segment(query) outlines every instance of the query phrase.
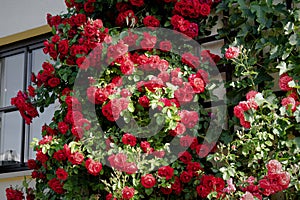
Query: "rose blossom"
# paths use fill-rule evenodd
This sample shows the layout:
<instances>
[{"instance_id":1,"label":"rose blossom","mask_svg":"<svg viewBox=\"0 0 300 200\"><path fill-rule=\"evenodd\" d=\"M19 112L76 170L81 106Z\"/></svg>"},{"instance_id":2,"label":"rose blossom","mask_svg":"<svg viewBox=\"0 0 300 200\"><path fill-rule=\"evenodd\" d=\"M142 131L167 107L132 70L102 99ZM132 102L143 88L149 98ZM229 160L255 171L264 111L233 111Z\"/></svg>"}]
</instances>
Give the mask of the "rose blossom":
<instances>
[{"instance_id":1,"label":"rose blossom","mask_svg":"<svg viewBox=\"0 0 300 200\"><path fill-rule=\"evenodd\" d=\"M246 192L242 197L242 198L239 199L241 200L254 200L254 198L252 194L250 192L246 191Z\"/></svg>"},{"instance_id":2,"label":"rose blossom","mask_svg":"<svg viewBox=\"0 0 300 200\"><path fill-rule=\"evenodd\" d=\"M281 102L282 106L284 106L286 109L287 110L290 108L292 112L295 112L296 110L297 105L299 105L299 102L296 102L294 98L290 97L285 97L287 98L283 98Z\"/></svg>"},{"instance_id":3,"label":"rose blossom","mask_svg":"<svg viewBox=\"0 0 300 200\"><path fill-rule=\"evenodd\" d=\"M64 169L60 168L59 167L56 171L57 178L60 180L66 180L68 178L68 174Z\"/></svg>"},{"instance_id":4,"label":"rose blossom","mask_svg":"<svg viewBox=\"0 0 300 200\"><path fill-rule=\"evenodd\" d=\"M278 173L282 171L282 166L280 162L276 160L270 160L266 166L267 166L268 172L269 173Z\"/></svg>"},{"instance_id":5,"label":"rose blossom","mask_svg":"<svg viewBox=\"0 0 300 200\"><path fill-rule=\"evenodd\" d=\"M165 52L169 52L172 48L172 45L170 41L167 40L165 41L160 42L159 47L160 50Z\"/></svg>"},{"instance_id":6,"label":"rose blossom","mask_svg":"<svg viewBox=\"0 0 300 200\"><path fill-rule=\"evenodd\" d=\"M141 97L139 97L138 101L141 106L145 108L148 108L150 106L150 102L148 97L145 95Z\"/></svg>"},{"instance_id":7,"label":"rose blossom","mask_svg":"<svg viewBox=\"0 0 300 200\"><path fill-rule=\"evenodd\" d=\"M227 49L225 53L225 57L226 59L230 59L237 58L238 57L240 52L238 47L231 47Z\"/></svg>"},{"instance_id":8,"label":"rose blossom","mask_svg":"<svg viewBox=\"0 0 300 200\"><path fill-rule=\"evenodd\" d=\"M156 184L156 180L153 176L152 174L147 174L141 177L141 184L146 188L151 188Z\"/></svg>"},{"instance_id":9,"label":"rose blossom","mask_svg":"<svg viewBox=\"0 0 300 200\"><path fill-rule=\"evenodd\" d=\"M294 88L291 88L288 84L289 82L293 80L294 79L287 74L285 73L281 75L279 81L279 86L281 90L285 91L289 91L293 89Z\"/></svg>"},{"instance_id":10,"label":"rose blossom","mask_svg":"<svg viewBox=\"0 0 300 200\"><path fill-rule=\"evenodd\" d=\"M160 167L158 170L158 175L161 177L165 177L167 181L168 180L172 178L174 173L174 169L172 167L168 166L162 166L164 167Z\"/></svg>"},{"instance_id":11,"label":"rose blossom","mask_svg":"<svg viewBox=\"0 0 300 200\"><path fill-rule=\"evenodd\" d=\"M122 190L122 196L125 200L132 199L130 198L134 197L134 192L135 192L134 188L131 188L127 186L125 186Z\"/></svg>"},{"instance_id":12,"label":"rose blossom","mask_svg":"<svg viewBox=\"0 0 300 200\"><path fill-rule=\"evenodd\" d=\"M90 158L88 158L85 163L85 166L88 171L88 173L92 174L94 176L100 175L99 174L102 169L102 164L99 162L95 161Z\"/></svg>"},{"instance_id":13,"label":"rose blossom","mask_svg":"<svg viewBox=\"0 0 300 200\"><path fill-rule=\"evenodd\" d=\"M191 180L193 176L193 173L188 171L183 171L180 176L180 180L184 183L189 183Z\"/></svg>"},{"instance_id":14,"label":"rose blossom","mask_svg":"<svg viewBox=\"0 0 300 200\"><path fill-rule=\"evenodd\" d=\"M7 200L23 200L24 198L23 192L18 190L14 190L14 189L10 187L11 188L6 188L6 196Z\"/></svg>"},{"instance_id":15,"label":"rose blossom","mask_svg":"<svg viewBox=\"0 0 300 200\"><path fill-rule=\"evenodd\" d=\"M84 158L84 157L80 152L76 152L72 154L68 157L68 160L74 165L79 165L83 162Z\"/></svg>"},{"instance_id":16,"label":"rose blossom","mask_svg":"<svg viewBox=\"0 0 300 200\"><path fill-rule=\"evenodd\" d=\"M63 186L58 179L55 178L51 179L48 183L49 187L55 192L58 194L63 194L65 192L63 188Z\"/></svg>"},{"instance_id":17,"label":"rose blossom","mask_svg":"<svg viewBox=\"0 0 300 200\"><path fill-rule=\"evenodd\" d=\"M158 27L160 26L160 22L156 17L152 16L146 16L143 20L144 25L147 27Z\"/></svg>"},{"instance_id":18,"label":"rose blossom","mask_svg":"<svg viewBox=\"0 0 300 200\"><path fill-rule=\"evenodd\" d=\"M126 145L135 146L136 144L136 137L129 133L125 133L122 138L122 142Z\"/></svg>"}]
</instances>

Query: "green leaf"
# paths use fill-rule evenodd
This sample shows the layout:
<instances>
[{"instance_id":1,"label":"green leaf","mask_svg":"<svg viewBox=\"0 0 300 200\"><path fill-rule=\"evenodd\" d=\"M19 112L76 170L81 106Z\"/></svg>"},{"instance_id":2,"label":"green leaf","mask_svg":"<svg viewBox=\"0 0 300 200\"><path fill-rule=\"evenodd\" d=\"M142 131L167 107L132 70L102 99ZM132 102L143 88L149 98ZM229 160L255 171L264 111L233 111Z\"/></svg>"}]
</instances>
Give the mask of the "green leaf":
<instances>
[{"instance_id":1,"label":"green leaf","mask_svg":"<svg viewBox=\"0 0 300 200\"><path fill-rule=\"evenodd\" d=\"M153 192L153 188L147 188L146 187L145 192L148 196Z\"/></svg>"},{"instance_id":2,"label":"green leaf","mask_svg":"<svg viewBox=\"0 0 300 200\"><path fill-rule=\"evenodd\" d=\"M300 147L300 137L297 137L294 139L296 144L298 147L299 149Z\"/></svg>"},{"instance_id":3,"label":"green leaf","mask_svg":"<svg viewBox=\"0 0 300 200\"><path fill-rule=\"evenodd\" d=\"M286 63L282 61L282 62L279 63L276 67L276 68L280 70L279 73L279 75L281 75L288 71L287 68L287 67Z\"/></svg>"},{"instance_id":4,"label":"green leaf","mask_svg":"<svg viewBox=\"0 0 300 200\"><path fill-rule=\"evenodd\" d=\"M292 34L294 35L291 35L289 39L289 43L292 45L296 45L298 41L297 40L297 34Z\"/></svg>"},{"instance_id":5,"label":"green leaf","mask_svg":"<svg viewBox=\"0 0 300 200\"><path fill-rule=\"evenodd\" d=\"M128 109L130 112L134 112L135 109L133 103L131 101L128 105Z\"/></svg>"}]
</instances>

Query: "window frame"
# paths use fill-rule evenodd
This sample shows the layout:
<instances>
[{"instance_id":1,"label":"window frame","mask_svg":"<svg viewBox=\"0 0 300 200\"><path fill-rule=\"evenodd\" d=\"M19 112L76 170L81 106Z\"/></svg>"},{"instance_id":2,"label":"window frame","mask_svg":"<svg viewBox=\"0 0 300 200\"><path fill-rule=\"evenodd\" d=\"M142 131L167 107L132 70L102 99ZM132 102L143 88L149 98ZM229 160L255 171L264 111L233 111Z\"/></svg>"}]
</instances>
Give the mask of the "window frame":
<instances>
[{"instance_id":1,"label":"window frame","mask_svg":"<svg viewBox=\"0 0 300 200\"><path fill-rule=\"evenodd\" d=\"M44 47L43 42L51 36L51 33L46 33L37 36L20 41L15 42L1 46L0 47L0 59L22 53L24 54L24 68L23 87L19 89L23 91L31 84L32 61L33 63L32 56L32 52L37 49ZM20 140L21 140L20 163L14 163L7 165L0 165L0 174L5 173L21 171L24 171L29 169L27 164L26 159L29 159L29 149L30 151L29 145L31 141L29 141L30 135L30 125L26 125L24 119L22 119L21 136ZM15 112L19 110L13 105L8 106L0 106L0 113L6 113ZM3 73L3 69L1 67L1 73ZM0 79L0 82L4 81Z\"/></svg>"}]
</instances>

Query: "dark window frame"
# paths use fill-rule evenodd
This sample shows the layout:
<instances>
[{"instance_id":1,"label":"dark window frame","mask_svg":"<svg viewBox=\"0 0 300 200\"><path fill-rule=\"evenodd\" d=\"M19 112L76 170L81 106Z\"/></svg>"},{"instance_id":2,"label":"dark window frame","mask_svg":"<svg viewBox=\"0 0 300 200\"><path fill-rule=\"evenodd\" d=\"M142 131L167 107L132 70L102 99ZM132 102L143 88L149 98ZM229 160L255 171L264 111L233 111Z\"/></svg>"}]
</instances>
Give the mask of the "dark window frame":
<instances>
[{"instance_id":1,"label":"dark window frame","mask_svg":"<svg viewBox=\"0 0 300 200\"><path fill-rule=\"evenodd\" d=\"M47 33L41 35L20 41L5 45L0 46L0 59L22 53L24 54L24 68L23 88L20 88L20 90L25 90L31 82L32 60L32 52L37 49L43 48L43 42L51 36L51 33ZM12 162L6 165L0 165L0 174L3 173L15 172L20 171L24 171L29 169L25 160L29 158L29 147L30 143L29 139L30 133L30 126L25 124L25 120L22 118L22 125L21 129L22 135L20 139L21 143L20 162ZM18 111L18 109L14 106L0 106L0 113L8 113ZM0 162L5 162L4 160Z\"/></svg>"}]
</instances>

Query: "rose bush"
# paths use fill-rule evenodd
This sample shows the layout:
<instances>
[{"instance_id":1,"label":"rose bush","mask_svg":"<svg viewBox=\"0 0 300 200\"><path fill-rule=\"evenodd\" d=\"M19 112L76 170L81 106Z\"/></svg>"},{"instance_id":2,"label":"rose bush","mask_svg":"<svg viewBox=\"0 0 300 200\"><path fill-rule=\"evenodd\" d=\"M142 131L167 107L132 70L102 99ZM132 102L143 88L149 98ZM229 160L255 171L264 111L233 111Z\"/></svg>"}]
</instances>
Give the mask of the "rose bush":
<instances>
[{"instance_id":1,"label":"rose bush","mask_svg":"<svg viewBox=\"0 0 300 200\"><path fill-rule=\"evenodd\" d=\"M299 59L298 18L299 10L295 6L290 13L282 3L226 0L222 1L196 0L131 0L127 1L117 0L65 0L69 12L58 16L47 15L47 20L53 31L53 36L44 42L44 53L49 55L51 59L43 63L41 71L37 74L32 74L32 84L25 93L20 91L11 101L19 110L28 125L39 112L57 100L60 105L50 124L45 124L42 129L42 139L33 141L32 146L36 152L36 160L28 160L28 167L33 170L32 177L36 182L34 189L28 188L28 184L24 182L27 199L207 199L263 199L285 190L287 198L299 198L299 123L300 119L299 92L299 68L295 63ZM228 116L228 127L219 135L209 134L222 128L222 110L217 114L203 106L204 102L216 100L212 93L218 82L210 77L216 73L214 69L216 62L221 67L232 66L234 79L225 83L228 90L226 103L233 110ZM217 6L217 12L223 12L224 27L219 30L219 36L233 41L225 41L223 59L207 50L198 50L192 41L209 35L218 18L211 13ZM25 199L21 189L6 189L7 199ZM275 81L270 77L271 73L279 73L279 88L283 91L275 95L270 90ZM268 29L277 30L279 21L282 27L274 36ZM282 43L274 42L277 35ZM265 19L278 19L273 22Z\"/></svg>"}]
</instances>

